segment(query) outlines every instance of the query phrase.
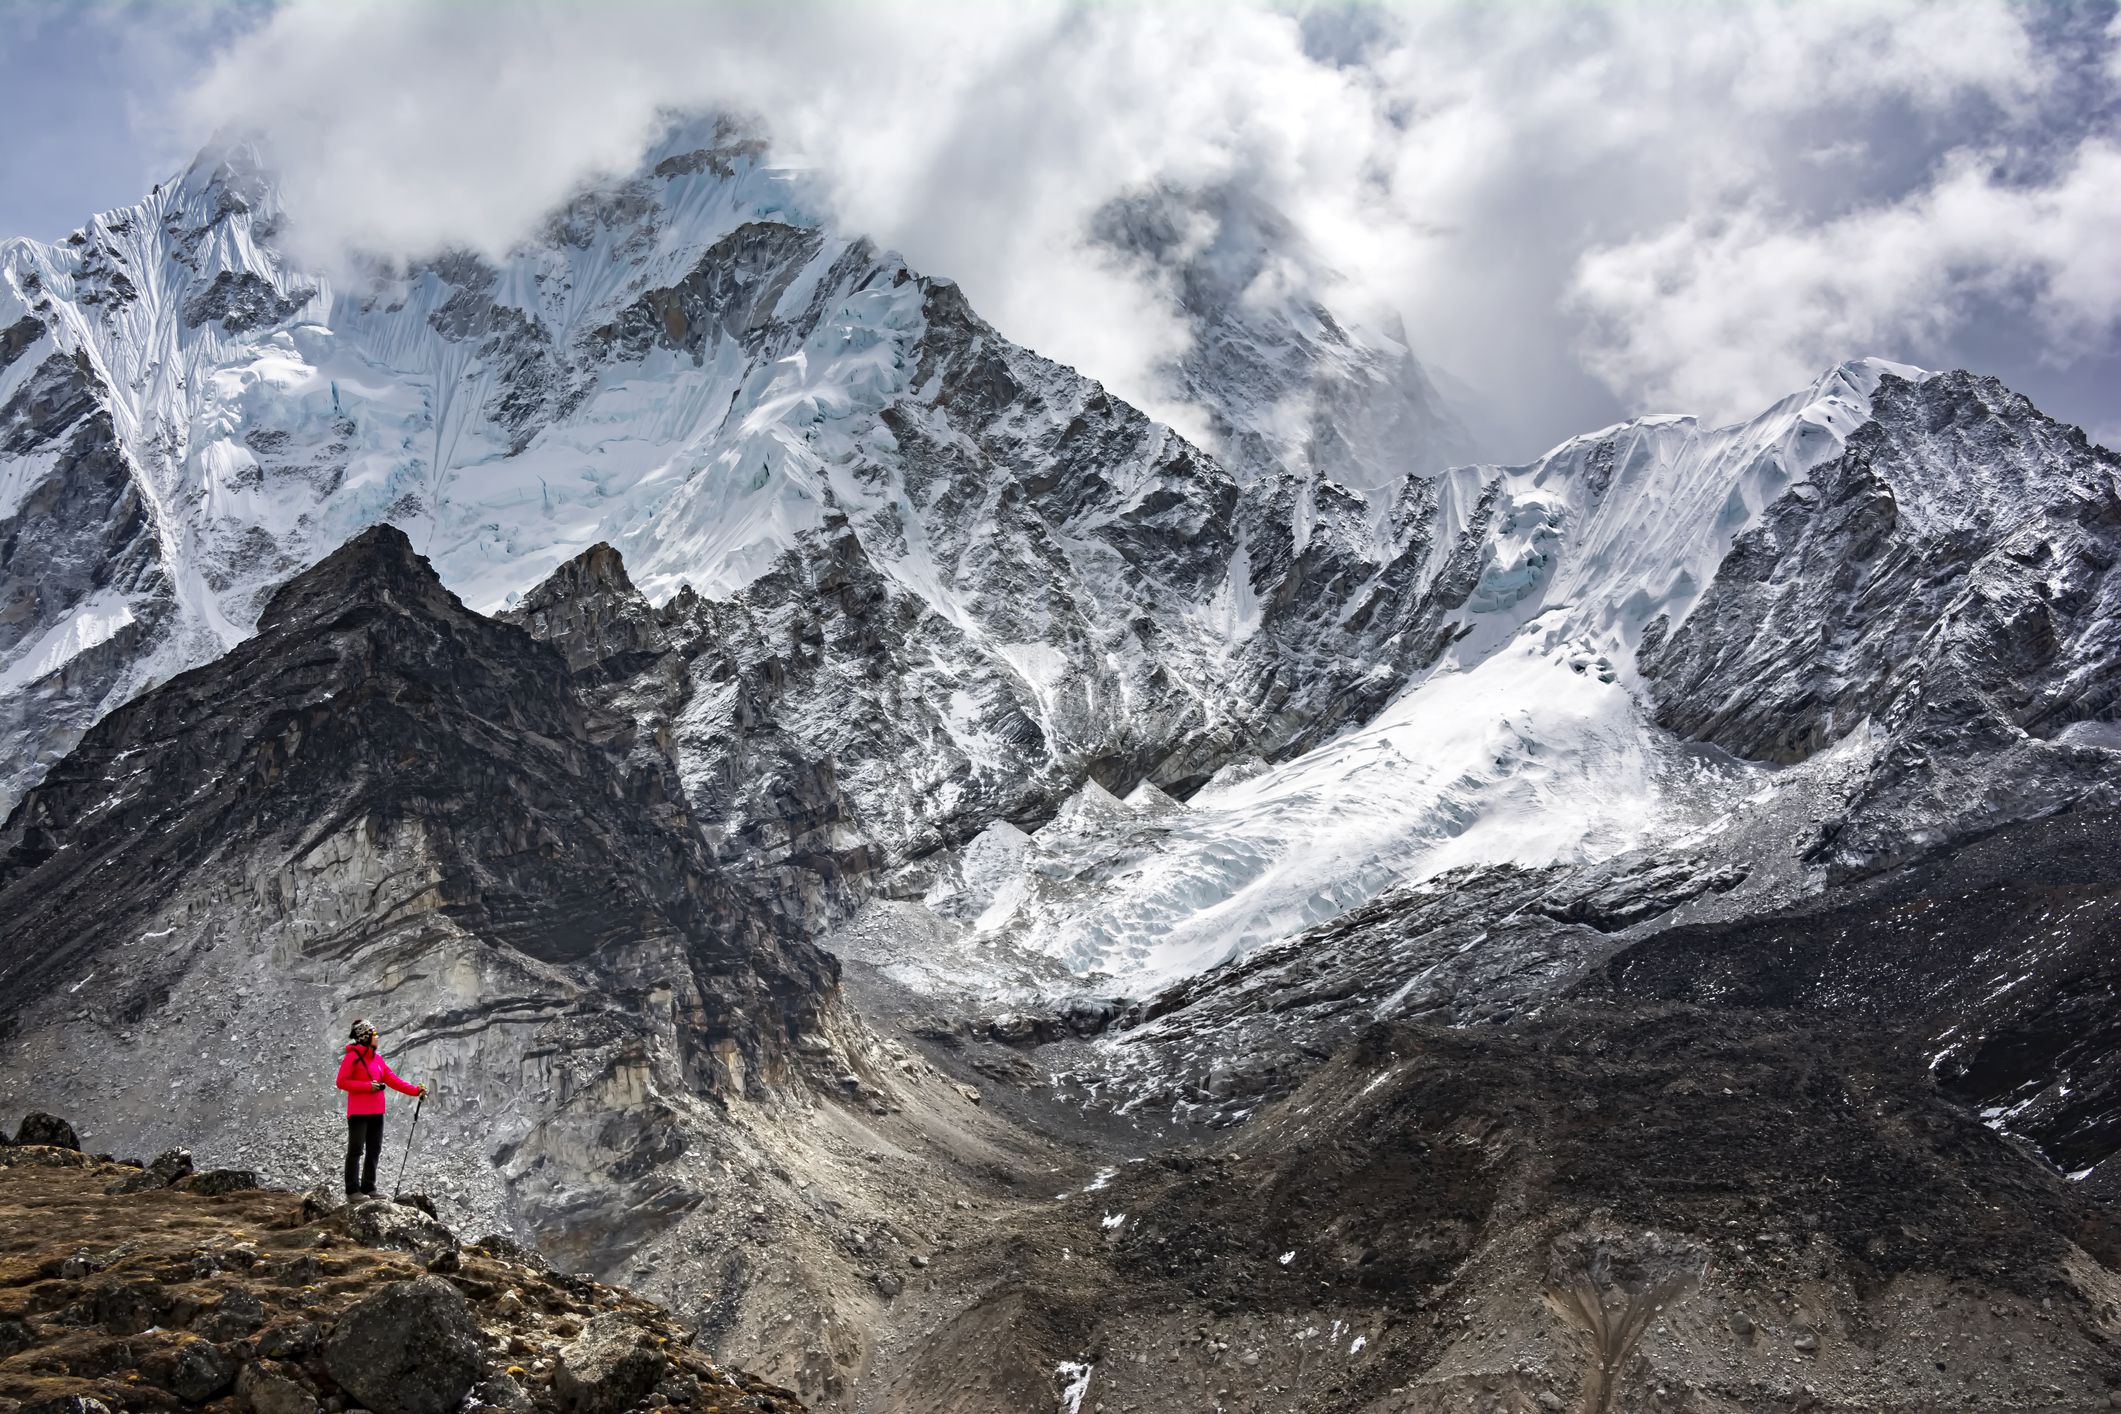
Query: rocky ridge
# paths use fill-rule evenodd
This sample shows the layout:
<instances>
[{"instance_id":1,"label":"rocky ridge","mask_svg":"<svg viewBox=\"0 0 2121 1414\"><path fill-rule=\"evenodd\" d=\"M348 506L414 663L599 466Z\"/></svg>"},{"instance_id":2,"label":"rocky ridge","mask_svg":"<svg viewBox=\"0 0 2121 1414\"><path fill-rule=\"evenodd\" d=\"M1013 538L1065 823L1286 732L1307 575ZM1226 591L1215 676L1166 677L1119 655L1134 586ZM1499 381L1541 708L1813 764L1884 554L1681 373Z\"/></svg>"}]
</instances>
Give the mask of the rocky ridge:
<instances>
[{"instance_id":1,"label":"rocky ridge","mask_svg":"<svg viewBox=\"0 0 2121 1414\"><path fill-rule=\"evenodd\" d=\"M677 1112L769 1099L794 1081L860 1032L839 1003L836 962L779 925L717 867L664 755L628 749L636 728L578 694L557 651L462 607L396 529L370 530L275 594L255 636L214 669L182 675L108 717L17 807L0 842L0 896L11 922L0 1017L16 1076L63 1103L97 1106L104 1124L151 1148L187 1136L231 1154L294 1131L290 1118L315 1106L282 1079L331 1062L349 1005L405 1019L421 1078L451 1098L428 1122L444 1145L460 1125L481 1135L463 1164L487 1220L538 1227L570 1225L585 1252L611 1240L596 1217L616 1168L638 1201L681 1212L702 1198L655 1171L685 1145ZM113 1078L149 1065L168 1093L113 1093Z\"/></svg>"},{"instance_id":2,"label":"rocky ridge","mask_svg":"<svg viewBox=\"0 0 2121 1414\"><path fill-rule=\"evenodd\" d=\"M13 1143L0 1142L0 1406L12 1414L89 1414L210 1408L252 1414L446 1414L459 1409L521 1414L622 1414L631 1409L801 1411L793 1394L708 1359L693 1346L694 1332L666 1310L586 1278L554 1270L503 1235L466 1243L434 1218L423 1196L349 1204L261 1187L254 1175L223 1170L181 1177L190 1155L169 1153L151 1167L82 1154L41 1115Z\"/></svg>"},{"instance_id":3,"label":"rocky ridge","mask_svg":"<svg viewBox=\"0 0 2121 1414\"><path fill-rule=\"evenodd\" d=\"M335 280L290 264L271 175L241 146L205 157L138 207L105 215L57 247L13 241L0 259L0 319L10 328L0 407L74 366L77 391L25 418L0 515L8 568L46 567L0 626L7 722L0 807L33 781L92 720L145 685L208 659L248 634L273 586L378 520L404 527L452 587L484 611L507 607L554 567L602 539L618 546L652 603L667 607L686 587L772 632L787 592L848 578L877 610L874 655L922 681L918 758L816 784L824 816L799 831L850 834L887 857L977 828L991 815L1036 816L1082 775L1202 780L1238 741L1301 736L1334 694L1292 704L1272 646L1231 657L1255 599L1299 599L1283 615L1327 624L1408 546L1372 543L1407 472L1437 460L1398 435L1449 440L1448 418L1360 433L1363 490L1340 485L1348 458L1306 453L1261 489L1085 378L1009 343L948 284L815 220L802 178L726 122L677 123L633 176L584 193L499 265L464 254ZM1257 348L1318 399L1316 442L1375 402L1434 400L1403 347L1372 348L1301 300L1238 339L1211 341L1188 367L1189 395L1219 403L1231 427L1255 398ZM707 663L694 690L694 729L676 739L683 776L703 816L746 807L722 783L788 767L789 752L731 757ZM777 633L750 657L792 657L781 723L814 763L847 746L825 728L860 704L855 685L817 681ZM108 450L101 501L55 506L55 450L93 433ZM1280 504L1300 482L1327 507L1314 516ZM763 807L740 828L770 833L780 821ZM801 892L835 895L832 874Z\"/></svg>"}]
</instances>

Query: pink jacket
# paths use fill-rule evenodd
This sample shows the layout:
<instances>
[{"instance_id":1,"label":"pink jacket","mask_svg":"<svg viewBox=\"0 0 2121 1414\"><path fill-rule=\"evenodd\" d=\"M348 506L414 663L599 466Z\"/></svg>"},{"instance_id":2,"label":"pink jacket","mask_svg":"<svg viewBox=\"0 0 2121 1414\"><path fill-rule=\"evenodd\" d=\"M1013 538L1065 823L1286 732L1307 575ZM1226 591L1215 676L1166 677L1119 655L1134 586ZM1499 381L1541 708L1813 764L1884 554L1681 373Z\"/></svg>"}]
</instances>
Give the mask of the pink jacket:
<instances>
[{"instance_id":1,"label":"pink jacket","mask_svg":"<svg viewBox=\"0 0 2121 1414\"><path fill-rule=\"evenodd\" d=\"M347 1115L378 1115L385 1112L386 1095L373 1087L378 1080L402 1093L418 1094L422 1088L408 1084L396 1075L375 1050L359 1043L351 1043L346 1048L337 1077L337 1087L347 1094L346 1111Z\"/></svg>"}]
</instances>

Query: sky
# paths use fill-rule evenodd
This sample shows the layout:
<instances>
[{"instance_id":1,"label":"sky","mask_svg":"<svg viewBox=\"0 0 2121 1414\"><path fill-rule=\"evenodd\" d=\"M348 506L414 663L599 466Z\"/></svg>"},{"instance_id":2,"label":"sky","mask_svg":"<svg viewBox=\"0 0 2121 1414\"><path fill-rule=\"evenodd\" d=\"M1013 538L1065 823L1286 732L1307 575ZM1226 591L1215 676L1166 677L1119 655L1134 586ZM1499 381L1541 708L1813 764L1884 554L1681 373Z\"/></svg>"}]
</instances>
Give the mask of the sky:
<instances>
[{"instance_id":1,"label":"sky","mask_svg":"<svg viewBox=\"0 0 2121 1414\"><path fill-rule=\"evenodd\" d=\"M0 231L55 239L95 210L132 201L218 131L256 134L272 152L304 258L327 266L356 251L418 256L456 245L498 253L584 181L627 170L672 108L751 113L784 155L811 165L835 220L958 282L1001 330L1155 410L1170 410L1164 370L1189 337L1170 271L1094 240L1098 213L1147 187L1234 191L1287 217L1288 245L1264 266L1258 298L1298 291L1369 329L1401 320L1416 353L1461 397L1492 456L1524 460L1569 435L1645 411L1743 418L1843 359L1866 355L1992 373L2110 445L2121 445L2121 28L2113 3L2036 6L1981 0L1684 3L1160 4L421 4L408 0L58 4L0 0Z\"/></svg>"}]
</instances>

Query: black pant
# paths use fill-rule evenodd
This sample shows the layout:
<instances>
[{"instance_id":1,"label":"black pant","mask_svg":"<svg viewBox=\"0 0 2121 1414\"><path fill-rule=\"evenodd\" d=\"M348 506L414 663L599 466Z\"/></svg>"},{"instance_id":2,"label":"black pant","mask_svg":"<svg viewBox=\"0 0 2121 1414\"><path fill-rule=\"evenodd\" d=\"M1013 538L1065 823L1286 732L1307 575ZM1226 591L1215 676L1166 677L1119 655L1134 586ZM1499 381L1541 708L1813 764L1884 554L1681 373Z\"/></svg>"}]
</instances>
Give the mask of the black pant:
<instances>
[{"instance_id":1,"label":"black pant","mask_svg":"<svg viewBox=\"0 0 2121 1414\"><path fill-rule=\"evenodd\" d=\"M348 1139L345 1163L345 1191L349 1194L359 1193L372 1194L375 1190L376 1171L382 1145L384 1115L380 1114L347 1116Z\"/></svg>"}]
</instances>

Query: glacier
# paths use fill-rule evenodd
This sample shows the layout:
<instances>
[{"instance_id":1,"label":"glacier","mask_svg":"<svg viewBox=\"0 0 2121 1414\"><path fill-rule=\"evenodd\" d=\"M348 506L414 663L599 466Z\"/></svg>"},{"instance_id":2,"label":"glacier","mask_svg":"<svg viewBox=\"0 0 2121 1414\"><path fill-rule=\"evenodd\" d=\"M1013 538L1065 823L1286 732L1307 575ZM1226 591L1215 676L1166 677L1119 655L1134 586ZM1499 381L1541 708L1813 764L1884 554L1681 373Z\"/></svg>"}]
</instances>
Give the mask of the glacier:
<instances>
[{"instance_id":1,"label":"glacier","mask_svg":"<svg viewBox=\"0 0 2121 1414\"><path fill-rule=\"evenodd\" d=\"M1003 845L982 836L963 891L981 904L969 911L955 889L932 892L929 905L971 927L970 953L1037 952L1122 994L1144 995L1341 914L1389 890L1472 864L1576 864L1687 837L1769 786L1766 768L1658 726L1634 653L1653 620L1683 621L1742 532L1777 498L1834 455L1870 416L1870 397L1885 376L1919 383L1927 372L1868 358L1846 363L1746 423L1706 429L1690 416L1651 415L1571 439L1527 466L1455 468L1437 475L1439 524L1458 531L1484 524L1473 582L1442 652L1370 720L1284 763L1226 770L1181 806L1149 811L1103 796L1102 807L1071 808L1014 849L1018 872L997 881Z\"/></svg>"}]
</instances>

